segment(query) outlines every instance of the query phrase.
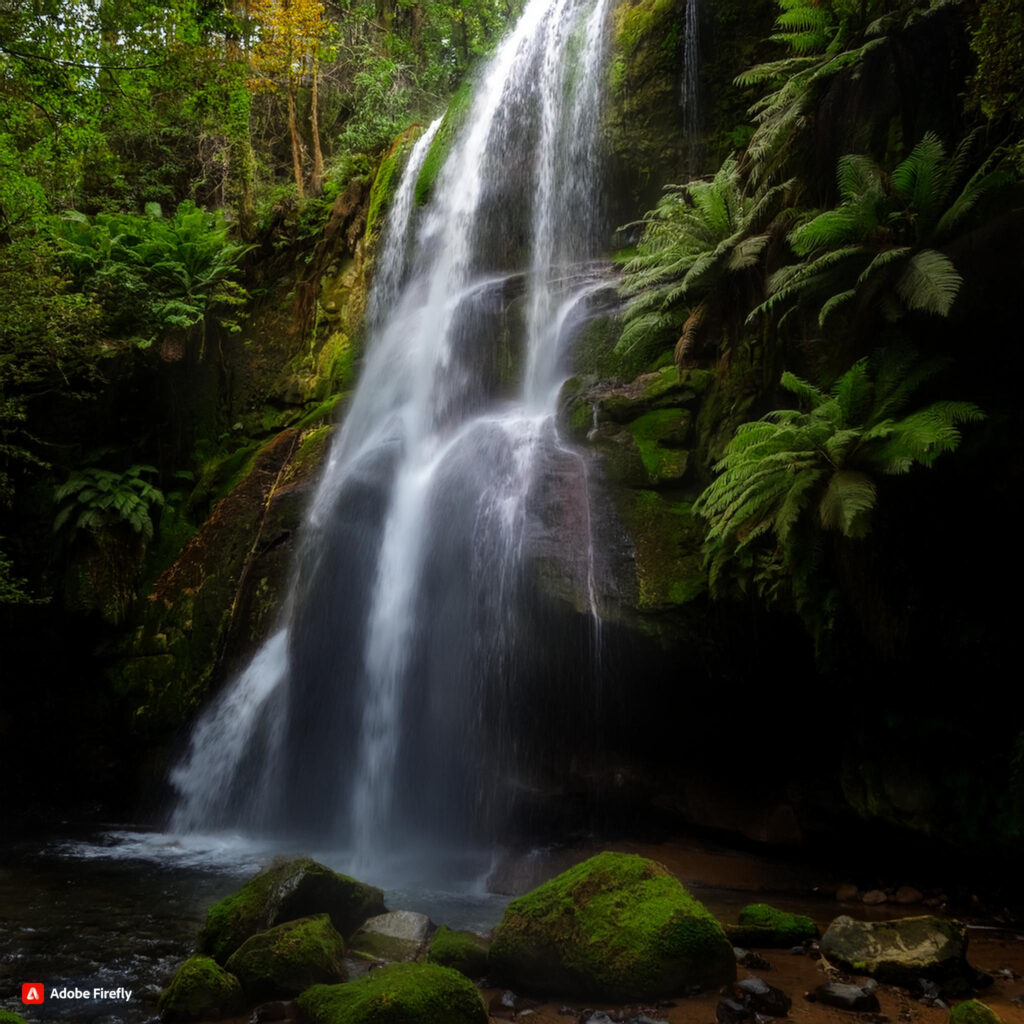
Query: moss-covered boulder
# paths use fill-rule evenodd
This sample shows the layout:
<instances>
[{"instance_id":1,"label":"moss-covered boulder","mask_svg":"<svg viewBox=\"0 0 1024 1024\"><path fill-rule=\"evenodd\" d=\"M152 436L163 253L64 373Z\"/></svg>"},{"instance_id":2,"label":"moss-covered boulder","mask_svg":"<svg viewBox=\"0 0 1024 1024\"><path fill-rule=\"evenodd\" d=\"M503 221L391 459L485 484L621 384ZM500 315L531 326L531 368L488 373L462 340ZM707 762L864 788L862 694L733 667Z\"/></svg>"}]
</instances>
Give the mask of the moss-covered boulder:
<instances>
[{"instance_id":1,"label":"moss-covered boulder","mask_svg":"<svg viewBox=\"0 0 1024 1024\"><path fill-rule=\"evenodd\" d=\"M470 979L478 979L486 975L488 964L488 948L489 944L485 938L472 932L453 930L442 924L433 938L427 956L428 962L435 963L458 971Z\"/></svg>"},{"instance_id":2,"label":"moss-covered boulder","mask_svg":"<svg viewBox=\"0 0 1024 1024\"><path fill-rule=\"evenodd\" d=\"M858 921L844 914L833 921L821 939L821 951L830 962L851 973L867 975L895 985L912 986L919 978L925 978L956 990L975 976L966 960L967 938L964 926L956 921L924 916L873 922Z\"/></svg>"},{"instance_id":3,"label":"moss-covered boulder","mask_svg":"<svg viewBox=\"0 0 1024 1024\"><path fill-rule=\"evenodd\" d=\"M488 1015L480 995L474 985L456 971L434 964L393 964L375 971L356 981L334 986L318 985L307 990L297 1000L302 1019L310 1024L442 1024L488 1024Z\"/></svg>"},{"instance_id":4,"label":"moss-covered boulder","mask_svg":"<svg viewBox=\"0 0 1024 1024\"><path fill-rule=\"evenodd\" d=\"M778 910L766 904L750 904L741 911L738 925L727 925L725 929L728 936L735 946L759 948L789 948L817 939L820 934L818 927L811 918Z\"/></svg>"},{"instance_id":5,"label":"moss-covered boulder","mask_svg":"<svg viewBox=\"0 0 1024 1024\"><path fill-rule=\"evenodd\" d=\"M209 911L199 938L199 949L223 964L248 938L284 922L316 914L327 914L336 930L348 937L369 917L385 912L381 890L335 872L310 858L278 861L246 883L239 891L215 904Z\"/></svg>"},{"instance_id":6,"label":"moss-covered boulder","mask_svg":"<svg viewBox=\"0 0 1024 1024\"><path fill-rule=\"evenodd\" d=\"M720 924L662 865L639 856L604 852L572 868L510 904L495 933L490 952L490 971L493 978L531 990L570 996L621 1000L653 998L692 985L716 985L735 978L735 956Z\"/></svg>"},{"instance_id":7,"label":"moss-covered boulder","mask_svg":"<svg viewBox=\"0 0 1024 1024\"><path fill-rule=\"evenodd\" d=\"M20 1016L10 1011L0 1009L0 1024L28 1024L28 1022Z\"/></svg>"},{"instance_id":8,"label":"moss-covered boulder","mask_svg":"<svg viewBox=\"0 0 1024 1024\"><path fill-rule=\"evenodd\" d=\"M977 1000L967 1000L954 1006L950 1014L949 1024L1002 1024L1001 1020L990 1007Z\"/></svg>"},{"instance_id":9,"label":"moss-covered boulder","mask_svg":"<svg viewBox=\"0 0 1024 1024\"><path fill-rule=\"evenodd\" d=\"M247 939L227 961L226 968L238 978L247 997L252 1001L295 997L312 985L340 983L348 978L344 962L345 949L344 942L327 915L323 914L284 923Z\"/></svg>"},{"instance_id":10,"label":"moss-covered boulder","mask_svg":"<svg viewBox=\"0 0 1024 1024\"><path fill-rule=\"evenodd\" d=\"M188 959L180 968L169 986L161 995L159 1002L159 1011L161 1019L168 1022L180 1022L215 1019L232 1015L243 1011L245 1003L241 985L237 977L227 971L208 956L197 955Z\"/></svg>"},{"instance_id":11,"label":"moss-covered boulder","mask_svg":"<svg viewBox=\"0 0 1024 1024\"><path fill-rule=\"evenodd\" d=\"M426 915L406 910L397 910L369 919L353 937L350 944L351 948L358 952L377 959L392 962L405 962L423 959L427 951L428 940L435 927Z\"/></svg>"}]
</instances>

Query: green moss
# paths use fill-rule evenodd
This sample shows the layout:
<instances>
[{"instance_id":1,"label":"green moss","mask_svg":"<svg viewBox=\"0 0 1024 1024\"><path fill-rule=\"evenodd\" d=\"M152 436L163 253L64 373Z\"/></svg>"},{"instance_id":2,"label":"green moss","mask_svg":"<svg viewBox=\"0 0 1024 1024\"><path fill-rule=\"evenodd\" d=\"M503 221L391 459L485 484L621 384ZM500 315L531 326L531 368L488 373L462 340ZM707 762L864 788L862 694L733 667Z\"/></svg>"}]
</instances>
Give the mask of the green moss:
<instances>
[{"instance_id":1,"label":"green moss","mask_svg":"<svg viewBox=\"0 0 1024 1024\"><path fill-rule=\"evenodd\" d=\"M228 1016L241 1011L244 1006L242 989L237 977L222 968L212 959L206 956L197 955L190 958L180 968L169 986L162 994L159 1001L159 1012L164 1021L190 1021Z\"/></svg>"},{"instance_id":2,"label":"green moss","mask_svg":"<svg viewBox=\"0 0 1024 1024\"><path fill-rule=\"evenodd\" d=\"M302 1018L310 1024L442 1024L488 1024L488 1015L480 995L474 986L458 972L435 964L395 964L372 972L363 978L346 984L333 986L317 985L304 992L297 1001Z\"/></svg>"},{"instance_id":3,"label":"green moss","mask_svg":"<svg viewBox=\"0 0 1024 1024\"><path fill-rule=\"evenodd\" d=\"M199 938L199 951L210 954L221 964L249 938L279 923L314 914L327 913L336 929L343 935L350 935L369 917L385 911L381 891L338 873L310 859L296 859L277 862L250 880L237 892L216 903L209 911Z\"/></svg>"},{"instance_id":4,"label":"green moss","mask_svg":"<svg viewBox=\"0 0 1024 1024\"><path fill-rule=\"evenodd\" d=\"M460 128L468 115L472 99L472 87L468 80L463 82L453 96L440 126L428 150L414 188L414 197L416 205L424 205L429 201L437 178L450 152Z\"/></svg>"},{"instance_id":5,"label":"green moss","mask_svg":"<svg viewBox=\"0 0 1024 1024\"><path fill-rule=\"evenodd\" d=\"M736 976L732 950L719 923L662 865L638 856L603 852L510 903L490 947L491 970L496 978L531 989L587 998L645 999L674 992L688 985L718 984Z\"/></svg>"},{"instance_id":6,"label":"green moss","mask_svg":"<svg viewBox=\"0 0 1024 1024\"><path fill-rule=\"evenodd\" d=\"M28 1022L20 1016L12 1012L6 1010L0 1009L0 1024L28 1024Z\"/></svg>"},{"instance_id":7,"label":"green moss","mask_svg":"<svg viewBox=\"0 0 1024 1024\"><path fill-rule=\"evenodd\" d=\"M323 464L335 428L333 424L325 424L310 431L304 435L288 466L283 483L288 484L307 479L315 475Z\"/></svg>"},{"instance_id":8,"label":"green moss","mask_svg":"<svg viewBox=\"0 0 1024 1024\"><path fill-rule=\"evenodd\" d=\"M663 409L646 413L630 423L628 429L634 440L652 485L680 481L686 472L689 452L682 448L690 431L691 414L685 409Z\"/></svg>"},{"instance_id":9,"label":"green moss","mask_svg":"<svg viewBox=\"0 0 1024 1024\"><path fill-rule=\"evenodd\" d=\"M325 914L290 921L249 938L227 959L226 969L236 975L248 999L254 1002L270 999L295 997L312 985L337 983L346 980L344 941Z\"/></svg>"},{"instance_id":10,"label":"green moss","mask_svg":"<svg viewBox=\"0 0 1024 1024\"><path fill-rule=\"evenodd\" d=\"M477 979L487 974L488 954L487 942L481 936L465 931L455 931L442 924L433 938L427 956L427 960L458 971L471 979Z\"/></svg>"},{"instance_id":11,"label":"green moss","mask_svg":"<svg viewBox=\"0 0 1024 1024\"><path fill-rule=\"evenodd\" d=\"M739 929L726 929L735 945L763 948L787 948L817 939L820 934L818 927L811 918L782 911L765 904L750 904L739 913Z\"/></svg>"},{"instance_id":12,"label":"green moss","mask_svg":"<svg viewBox=\"0 0 1024 1024\"><path fill-rule=\"evenodd\" d=\"M637 605L640 610L657 611L688 603L703 594L707 585L702 553L703 525L694 515L690 503L671 500L649 490L623 492L617 502L635 551Z\"/></svg>"},{"instance_id":13,"label":"green moss","mask_svg":"<svg viewBox=\"0 0 1024 1024\"><path fill-rule=\"evenodd\" d=\"M980 1001L972 999L957 1004L952 1008L949 1019L949 1024L1002 1024L1001 1020L992 1009Z\"/></svg>"},{"instance_id":14,"label":"green moss","mask_svg":"<svg viewBox=\"0 0 1024 1024\"><path fill-rule=\"evenodd\" d=\"M306 429L328 423L333 425L336 415L336 411L339 401L345 396L336 394L322 401L308 405L306 411L296 425L300 429Z\"/></svg>"}]
</instances>

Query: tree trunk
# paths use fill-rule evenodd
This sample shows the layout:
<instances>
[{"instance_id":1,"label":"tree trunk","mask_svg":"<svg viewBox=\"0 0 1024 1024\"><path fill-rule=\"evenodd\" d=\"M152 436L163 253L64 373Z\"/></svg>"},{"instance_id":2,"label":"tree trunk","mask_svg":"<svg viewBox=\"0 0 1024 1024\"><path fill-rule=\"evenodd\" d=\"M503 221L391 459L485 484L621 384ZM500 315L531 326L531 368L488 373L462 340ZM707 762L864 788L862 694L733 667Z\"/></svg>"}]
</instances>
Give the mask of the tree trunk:
<instances>
[{"instance_id":1,"label":"tree trunk","mask_svg":"<svg viewBox=\"0 0 1024 1024\"><path fill-rule=\"evenodd\" d=\"M301 148L301 141L297 126L296 103L296 95L297 88L295 83L290 81L287 89L288 103L288 120L293 162L293 169L299 198L304 199L304 194Z\"/></svg>"},{"instance_id":2,"label":"tree trunk","mask_svg":"<svg viewBox=\"0 0 1024 1024\"><path fill-rule=\"evenodd\" d=\"M318 89L319 67L318 55L315 51L312 56L311 129L313 152L313 166L311 184L311 190L315 196L321 192L323 178L323 159L319 133L318 104Z\"/></svg>"}]
</instances>

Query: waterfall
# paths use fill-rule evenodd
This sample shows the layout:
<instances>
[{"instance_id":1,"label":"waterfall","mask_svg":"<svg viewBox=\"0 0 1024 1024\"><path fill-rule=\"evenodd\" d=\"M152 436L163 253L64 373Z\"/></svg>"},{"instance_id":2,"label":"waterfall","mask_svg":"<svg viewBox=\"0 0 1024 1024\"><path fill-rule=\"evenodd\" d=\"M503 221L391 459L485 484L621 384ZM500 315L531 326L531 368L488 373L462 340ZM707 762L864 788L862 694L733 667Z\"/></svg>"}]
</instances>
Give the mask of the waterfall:
<instances>
[{"instance_id":1,"label":"waterfall","mask_svg":"<svg viewBox=\"0 0 1024 1024\"><path fill-rule=\"evenodd\" d=\"M701 122L699 73L700 69L700 30L698 0L686 0L684 23L682 83L680 100L682 109L683 125L690 150L690 163L694 162L696 157L694 152L698 144Z\"/></svg>"},{"instance_id":2,"label":"waterfall","mask_svg":"<svg viewBox=\"0 0 1024 1024\"><path fill-rule=\"evenodd\" d=\"M609 277L594 259L603 235L598 137L608 0L531 0L476 82L468 116L422 210L413 203L416 181L438 129L435 123L416 143L401 177L373 279L365 365L308 514L304 545L280 629L201 718L172 780L179 797L171 825L182 830L232 829L313 835L351 852L353 868L369 871L388 850L455 843L499 827L527 758L521 724L539 713L524 706L524 679L542 678L528 549L540 480L553 464L575 467L587 536L564 540L581 548L587 567L583 584L594 623L598 622L584 460L558 437L554 414L570 341Z\"/></svg>"}]
</instances>

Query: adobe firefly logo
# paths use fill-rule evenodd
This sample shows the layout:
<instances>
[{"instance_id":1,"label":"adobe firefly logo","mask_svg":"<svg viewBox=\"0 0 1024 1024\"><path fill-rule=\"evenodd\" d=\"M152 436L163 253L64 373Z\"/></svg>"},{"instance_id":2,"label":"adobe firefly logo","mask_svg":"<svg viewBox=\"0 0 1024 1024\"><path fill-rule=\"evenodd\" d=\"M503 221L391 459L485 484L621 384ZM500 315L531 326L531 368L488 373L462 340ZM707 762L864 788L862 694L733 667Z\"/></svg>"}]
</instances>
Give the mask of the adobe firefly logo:
<instances>
[{"instance_id":1,"label":"adobe firefly logo","mask_svg":"<svg viewBox=\"0 0 1024 1024\"><path fill-rule=\"evenodd\" d=\"M44 1003L45 989L43 983L23 983L22 990L22 1003L28 1005Z\"/></svg>"}]
</instances>

